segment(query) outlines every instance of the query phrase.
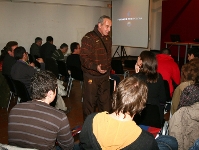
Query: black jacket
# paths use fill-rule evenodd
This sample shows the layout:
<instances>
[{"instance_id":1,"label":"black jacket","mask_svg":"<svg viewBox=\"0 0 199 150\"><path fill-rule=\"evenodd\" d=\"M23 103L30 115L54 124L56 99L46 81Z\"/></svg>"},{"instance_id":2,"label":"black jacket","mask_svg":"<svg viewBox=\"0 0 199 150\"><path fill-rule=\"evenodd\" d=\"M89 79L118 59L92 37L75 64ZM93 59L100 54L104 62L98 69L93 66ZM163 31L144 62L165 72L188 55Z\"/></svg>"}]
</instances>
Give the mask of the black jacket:
<instances>
[{"instance_id":1,"label":"black jacket","mask_svg":"<svg viewBox=\"0 0 199 150\"><path fill-rule=\"evenodd\" d=\"M96 113L89 115L86 119L82 128L80 135L80 148L84 150L101 150L101 148L94 134L93 133L93 126L92 128L93 120L94 116L95 118ZM153 136L149 133L143 130L142 131L141 135L137 138L137 140L133 142L133 143L128 146L122 149L125 150L159 150L159 149L155 140Z\"/></svg>"},{"instance_id":2,"label":"black jacket","mask_svg":"<svg viewBox=\"0 0 199 150\"><path fill-rule=\"evenodd\" d=\"M18 80L25 84L26 87L30 95L31 95L30 90L30 85L32 76L33 77L37 70L27 64L26 63L19 60L13 65L13 66L11 70L11 76L14 80ZM41 63L41 70L45 70L45 64L43 63Z\"/></svg>"},{"instance_id":3,"label":"black jacket","mask_svg":"<svg viewBox=\"0 0 199 150\"><path fill-rule=\"evenodd\" d=\"M56 49L56 46L48 42L47 42L41 46L40 52L41 56L44 60L45 62L46 58L51 58L53 53Z\"/></svg>"},{"instance_id":4,"label":"black jacket","mask_svg":"<svg viewBox=\"0 0 199 150\"><path fill-rule=\"evenodd\" d=\"M5 75L11 76L11 70L12 66L16 63L16 59L8 54L7 54L4 59L3 61L2 68L2 74Z\"/></svg>"}]
</instances>

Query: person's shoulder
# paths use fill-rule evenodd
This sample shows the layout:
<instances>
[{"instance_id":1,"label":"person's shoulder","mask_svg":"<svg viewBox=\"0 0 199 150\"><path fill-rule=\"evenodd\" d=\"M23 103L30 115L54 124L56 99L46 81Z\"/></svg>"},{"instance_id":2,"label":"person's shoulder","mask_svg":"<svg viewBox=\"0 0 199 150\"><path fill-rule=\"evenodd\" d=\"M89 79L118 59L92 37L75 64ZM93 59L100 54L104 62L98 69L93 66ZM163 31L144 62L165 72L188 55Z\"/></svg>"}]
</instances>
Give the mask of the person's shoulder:
<instances>
[{"instance_id":1,"label":"person's shoulder","mask_svg":"<svg viewBox=\"0 0 199 150\"><path fill-rule=\"evenodd\" d=\"M95 36L97 35L93 32L95 31L91 31L87 33L86 33L82 39L84 40L88 39L87 40L91 39Z\"/></svg>"}]
</instances>

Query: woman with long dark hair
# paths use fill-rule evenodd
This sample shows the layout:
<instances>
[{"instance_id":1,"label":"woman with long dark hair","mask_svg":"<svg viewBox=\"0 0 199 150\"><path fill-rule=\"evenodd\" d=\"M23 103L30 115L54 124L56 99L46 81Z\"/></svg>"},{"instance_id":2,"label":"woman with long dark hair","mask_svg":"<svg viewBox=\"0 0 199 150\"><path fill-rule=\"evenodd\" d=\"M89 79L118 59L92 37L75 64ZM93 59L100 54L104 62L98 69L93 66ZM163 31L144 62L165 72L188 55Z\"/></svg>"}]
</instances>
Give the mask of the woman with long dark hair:
<instances>
[{"instance_id":1,"label":"woman with long dark hair","mask_svg":"<svg viewBox=\"0 0 199 150\"><path fill-rule=\"evenodd\" d=\"M158 106L160 111L160 116L162 122L163 119L164 107L166 100L166 96L165 92L164 83L162 76L162 75L157 72L157 61L154 53L150 51L143 51L138 58L135 67L136 74L132 75L138 77L145 81L147 83L148 89L147 104L156 105Z\"/></svg>"}]
</instances>

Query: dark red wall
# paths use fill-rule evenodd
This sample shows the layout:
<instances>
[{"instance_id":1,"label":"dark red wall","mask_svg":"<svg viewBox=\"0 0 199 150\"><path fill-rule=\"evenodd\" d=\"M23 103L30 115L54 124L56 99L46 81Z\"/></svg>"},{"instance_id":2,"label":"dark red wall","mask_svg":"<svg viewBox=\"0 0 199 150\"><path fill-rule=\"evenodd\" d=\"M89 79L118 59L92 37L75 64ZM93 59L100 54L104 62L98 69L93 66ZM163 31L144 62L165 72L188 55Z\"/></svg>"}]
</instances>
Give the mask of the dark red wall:
<instances>
[{"instance_id":1,"label":"dark red wall","mask_svg":"<svg viewBox=\"0 0 199 150\"><path fill-rule=\"evenodd\" d=\"M181 38L181 41L186 42L193 42L193 39L198 38L199 38L199 0L163 0L162 3L162 22L161 41L161 48L164 48L165 46L164 42L168 41L172 41L170 39L170 34L179 34ZM177 47L173 46L174 47L171 47L172 54L176 56L177 54ZM182 47L181 55L179 56L183 57L184 55L184 48Z\"/></svg>"}]
</instances>

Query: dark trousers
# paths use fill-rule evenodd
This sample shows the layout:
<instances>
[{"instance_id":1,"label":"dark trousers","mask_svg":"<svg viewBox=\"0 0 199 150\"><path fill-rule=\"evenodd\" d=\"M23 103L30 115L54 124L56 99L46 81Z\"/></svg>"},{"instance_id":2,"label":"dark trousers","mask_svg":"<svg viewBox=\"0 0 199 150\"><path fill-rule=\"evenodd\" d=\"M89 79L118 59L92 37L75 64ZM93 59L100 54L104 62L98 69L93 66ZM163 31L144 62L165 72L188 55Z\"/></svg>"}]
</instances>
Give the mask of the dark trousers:
<instances>
[{"instance_id":1,"label":"dark trousers","mask_svg":"<svg viewBox=\"0 0 199 150\"><path fill-rule=\"evenodd\" d=\"M98 112L107 111L109 112L110 110L110 88L109 75L96 77L97 76L85 75L84 76L84 84L83 101L83 110L84 120L85 120L87 116L95 111L96 105L98 108Z\"/></svg>"}]
</instances>

